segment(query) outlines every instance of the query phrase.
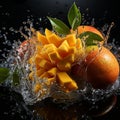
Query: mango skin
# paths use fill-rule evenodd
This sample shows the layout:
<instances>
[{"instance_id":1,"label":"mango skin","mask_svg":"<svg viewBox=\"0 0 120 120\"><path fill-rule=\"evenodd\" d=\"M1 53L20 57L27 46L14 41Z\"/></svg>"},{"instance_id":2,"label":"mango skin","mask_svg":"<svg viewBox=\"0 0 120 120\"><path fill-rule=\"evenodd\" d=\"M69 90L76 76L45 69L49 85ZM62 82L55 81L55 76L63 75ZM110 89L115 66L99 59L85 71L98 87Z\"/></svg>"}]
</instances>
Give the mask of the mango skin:
<instances>
[{"instance_id":1,"label":"mango skin","mask_svg":"<svg viewBox=\"0 0 120 120\"><path fill-rule=\"evenodd\" d=\"M108 49L102 46L100 49L98 46L88 46L90 47L86 48L86 55L87 53L85 60L80 64L76 64L78 65L73 66L72 74L75 74L75 76L79 76L81 78L85 80L92 85L93 88L98 89L105 89L110 85L114 84L117 79L119 75L119 64L116 58L112 52Z\"/></svg>"}]
</instances>

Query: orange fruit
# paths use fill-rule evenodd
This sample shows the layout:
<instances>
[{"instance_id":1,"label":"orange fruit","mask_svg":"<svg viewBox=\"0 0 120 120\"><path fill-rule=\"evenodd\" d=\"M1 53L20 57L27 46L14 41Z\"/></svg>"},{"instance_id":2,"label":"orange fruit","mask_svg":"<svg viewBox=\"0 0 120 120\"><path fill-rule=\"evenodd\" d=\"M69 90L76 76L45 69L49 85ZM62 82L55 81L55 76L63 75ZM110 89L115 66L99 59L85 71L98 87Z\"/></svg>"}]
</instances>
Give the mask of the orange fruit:
<instances>
[{"instance_id":1,"label":"orange fruit","mask_svg":"<svg viewBox=\"0 0 120 120\"><path fill-rule=\"evenodd\" d=\"M83 62L79 64L77 64L72 67L71 74L73 74L73 76L77 76L77 81L75 82L79 81L80 78L88 81L93 87L94 88L104 89L108 86L113 84L117 79L119 75L119 64L116 58L112 52L108 49L103 46L103 44L102 43L102 47L99 49L97 45L91 46L86 47L86 56L85 60L81 61ZM101 32L97 29L91 26L79 26L78 29L78 34L80 34L87 31L93 32L99 35L104 39L104 37Z\"/></svg>"},{"instance_id":2,"label":"orange fruit","mask_svg":"<svg viewBox=\"0 0 120 120\"><path fill-rule=\"evenodd\" d=\"M103 46L100 50L97 46L90 46L86 48L87 55L85 59L82 63L81 65L77 65L73 67L73 71L72 73L78 76L83 79L87 80L89 84L90 83L91 84L93 88L98 89L104 89L108 87L108 86L113 84L117 79L119 75L119 64L116 58L112 52L108 49ZM76 73L75 71L76 68Z\"/></svg>"},{"instance_id":3,"label":"orange fruit","mask_svg":"<svg viewBox=\"0 0 120 120\"><path fill-rule=\"evenodd\" d=\"M95 49L89 53L88 54L85 61L86 67L86 71L87 81L91 83L94 88L105 88L109 85L113 84L117 79L119 75L119 64L116 58L112 52L108 49L104 47L102 47L101 50L97 49Z\"/></svg>"}]
</instances>

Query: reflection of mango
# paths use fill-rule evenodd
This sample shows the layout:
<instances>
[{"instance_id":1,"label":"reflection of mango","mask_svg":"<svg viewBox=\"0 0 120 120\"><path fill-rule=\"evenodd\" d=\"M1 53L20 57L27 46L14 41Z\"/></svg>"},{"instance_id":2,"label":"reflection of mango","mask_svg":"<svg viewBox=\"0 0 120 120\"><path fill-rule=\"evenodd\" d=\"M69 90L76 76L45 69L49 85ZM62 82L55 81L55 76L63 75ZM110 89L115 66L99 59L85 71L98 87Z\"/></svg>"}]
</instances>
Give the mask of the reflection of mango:
<instances>
[{"instance_id":1,"label":"reflection of mango","mask_svg":"<svg viewBox=\"0 0 120 120\"><path fill-rule=\"evenodd\" d=\"M73 63L77 61L76 60L82 53L83 55L82 48L82 43L80 39L76 37L73 33L63 37L58 36L58 35L51 31L47 29L45 29L45 35L44 35L39 32L35 33L37 34L37 39L40 44L36 44L36 50L34 55L30 58L29 62L31 65L35 63L36 69L37 67L36 72L33 72L33 70L30 74L30 78L32 78L33 73L36 73L37 77L46 79L47 81L47 85L50 85L52 81L53 82L57 82L61 86L68 91L74 90L78 88L76 82L73 80L72 79L67 72L69 72ZM38 90L34 90L37 91L39 91ZM37 87L35 88L37 89Z\"/></svg>"}]
</instances>

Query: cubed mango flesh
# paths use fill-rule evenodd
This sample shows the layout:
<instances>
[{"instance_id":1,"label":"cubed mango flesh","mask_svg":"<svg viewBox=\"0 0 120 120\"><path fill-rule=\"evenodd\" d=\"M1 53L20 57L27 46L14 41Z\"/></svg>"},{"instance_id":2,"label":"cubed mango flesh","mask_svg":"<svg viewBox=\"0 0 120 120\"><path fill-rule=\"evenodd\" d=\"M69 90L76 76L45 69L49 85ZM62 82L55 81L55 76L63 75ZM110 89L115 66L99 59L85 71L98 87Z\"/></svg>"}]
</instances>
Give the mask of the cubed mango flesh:
<instances>
[{"instance_id":1,"label":"cubed mango flesh","mask_svg":"<svg viewBox=\"0 0 120 120\"><path fill-rule=\"evenodd\" d=\"M53 32L46 28L45 31L45 35L48 40L49 36L53 34Z\"/></svg>"},{"instance_id":2,"label":"cubed mango flesh","mask_svg":"<svg viewBox=\"0 0 120 120\"><path fill-rule=\"evenodd\" d=\"M44 59L40 59L42 60L39 62L39 65L40 67L45 69L46 70L50 69L52 66L52 64L48 61Z\"/></svg>"},{"instance_id":3,"label":"cubed mango flesh","mask_svg":"<svg viewBox=\"0 0 120 120\"><path fill-rule=\"evenodd\" d=\"M48 55L51 62L51 63L55 64L59 62L62 58L61 57L57 51L54 51L48 54Z\"/></svg>"},{"instance_id":4,"label":"cubed mango flesh","mask_svg":"<svg viewBox=\"0 0 120 120\"><path fill-rule=\"evenodd\" d=\"M49 43L53 43L57 48L62 42L61 38L54 33L52 34L48 37L48 39Z\"/></svg>"},{"instance_id":5,"label":"cubed mango flesh","mask_svg":"<svg viewBox=\"0 0 120 120\"><path fill-rule=\"evenodd\" d=\"M50 76L55 77L57 72L57 68L55 67L51 68L51 69L47 71Z\"/></svg>"},{"instance_id":6,"label":"cubed mango flesh","mask_svg":"<svg viewBox=\"0 0 120 120\"><path fill-rule=\"evenodd\" d=\"M41 52L45 53L43 52L48 53L49 53L56 50L57 49L55 45L52 43L50 44L44 45L44 46Z\"/></svg>"},{"instance_id":7,"label":"cubed mango flesh","mask_svg":"<svg viewBox=\"0 0 120 120\"><path fill-rule=\"evenodd\" d=\"M65 36L66 37L61 37L56 34L53 32L47 29L45 29L45 35L44 35L37 31L36 34L38 42L37 42L36 46L36 50L34 55L29 59L29 63L34 65L35 64L37 69L35 71L31 69L31 73L29 75L30 79L35 79L33 78L34 74L38 75L36 76L42 79L45 78L47 82L46 84L49 86L50 84L51 86L51 82L58 82L64 89L65 87L66 92L78 89L77 83L68 75L70 74L68 74L71 69L72 64L73 64L79 59L77 58L82 59L80 58L83 54L83 45L81 40L79 39L81 38L76 38L76 37L75 33L70 34ZM36 93L38 90L42 88L36 86L35 89Z\"/></svg>"},{"instance_id":8,"label":"cubed mango flesh","mask_svg":"<svg viewBox=\"0 0 120 120\"><path fill-rule=\"evenodd\" d=\"M50 85L57 80L56 79L55 77L51 77L47 79L47 83L45 84Z\"/></svg>"},{"instance_id":9,"label":"cubed mango flesh","mask_svg":"<svg viewBox=\"0 0 120 120\"><path fill-rule=\"evenodd\" d=\"M69 90L72 91L70 90L74 90L78 88L78 87L74 80L65 72L58 72L57 75L59 83L64 86Z\"/></svg>"},{"instance_id":10,"label":"cubed mango flesh","mask_svg":"<svg viewBox=\"0 0 120 120\"><path fill-rule=\"evenodd\" d=\"M48 44L48 42L47 38L38 31L37 30L36 34L38 41L41 42L42 45Z\"/></svg>"},{"instance_id":11,"label":"cubed mango flesh","mask_svg":"<svg viewBox=\"0 0 120 120\"><path fill-rule=\"evenodd\" d=\"M64 40L60 46L59 45L58 51L61 56L61 57L65 57L68 53L69 48L70 48L68 43L66 39L65 42Z\"/></svg>"},{"instance_id":12,"label":"cubed mango flesh","mask_svg":"<svg viewBox=\"0 0 120 120\"><path fill-rule=\"evenodd\" d=\"M70 47L71 45L71 47L76 45L77 40L75 34L69 34L71 35L67 35L64 39L66 39L69 45Z\"/></svg>"},{"instance_id":13,"label":"cubed mango flesh","mask_svg":"<svg viewBox=\"0 0 120 120\"><path fill-rule=\"evenodd\" d=\"M58 69L61 71L69 71L71 68L71 63L66 61L60 61L57 65Z\"/></svg>"}]
</instances>

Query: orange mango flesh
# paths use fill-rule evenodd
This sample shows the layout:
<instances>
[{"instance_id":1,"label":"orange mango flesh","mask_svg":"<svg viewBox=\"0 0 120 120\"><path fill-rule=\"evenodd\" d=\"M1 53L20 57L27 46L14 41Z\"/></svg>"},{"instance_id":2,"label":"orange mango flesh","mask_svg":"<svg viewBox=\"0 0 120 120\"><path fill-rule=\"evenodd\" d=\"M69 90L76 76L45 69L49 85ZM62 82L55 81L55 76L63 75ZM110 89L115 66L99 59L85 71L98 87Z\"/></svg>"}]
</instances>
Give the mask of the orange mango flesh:
<instances>
[{"instance_id":1,"label":"orange mango flesh","mask_svg":"<svg viewBox=\"0 0 120 120\"><path fill-rule=\"evenodd\" d=\"M47 81L48 85L50 85L54 82L57 82L61 87L65 88L65 91L70 91L78 89L78 87L75 81L69 76L69 72L71 69L72 64L75 63L78 56L82 56L84 52L83 53L83 48L82 43L80 39L76 37L74 33L72 33L66 36L62 37L59 36L53 32L47 29L45 29L45 35L44 35L37 31L36 33L36 37L37 41L36 50L33 56L29 59L29 62L32 66L34 63L36 67L36 71L32 70L31 71L30 75L29 73L29 78L32 80L34 80L33 75L34 73L37 77L48 80ZM35 83L39 85L35 85L34 91L37 92L41 89L40 85L39 84L41 83Z\"/></svg>"},{"instance_id":2,"label":"orange mango flesh","mask_svg":"<svg viewBox=\"0 0 120 120\"><path fill-rule=\"evenodd\" d=\"M66 90L76 90L78 87L76 83L75 84L74 80L71 79L69 75L65 72L58 72L57 75L58 79L60 84L66 88L68 89Z\"/></svg>"}]
</instances>

